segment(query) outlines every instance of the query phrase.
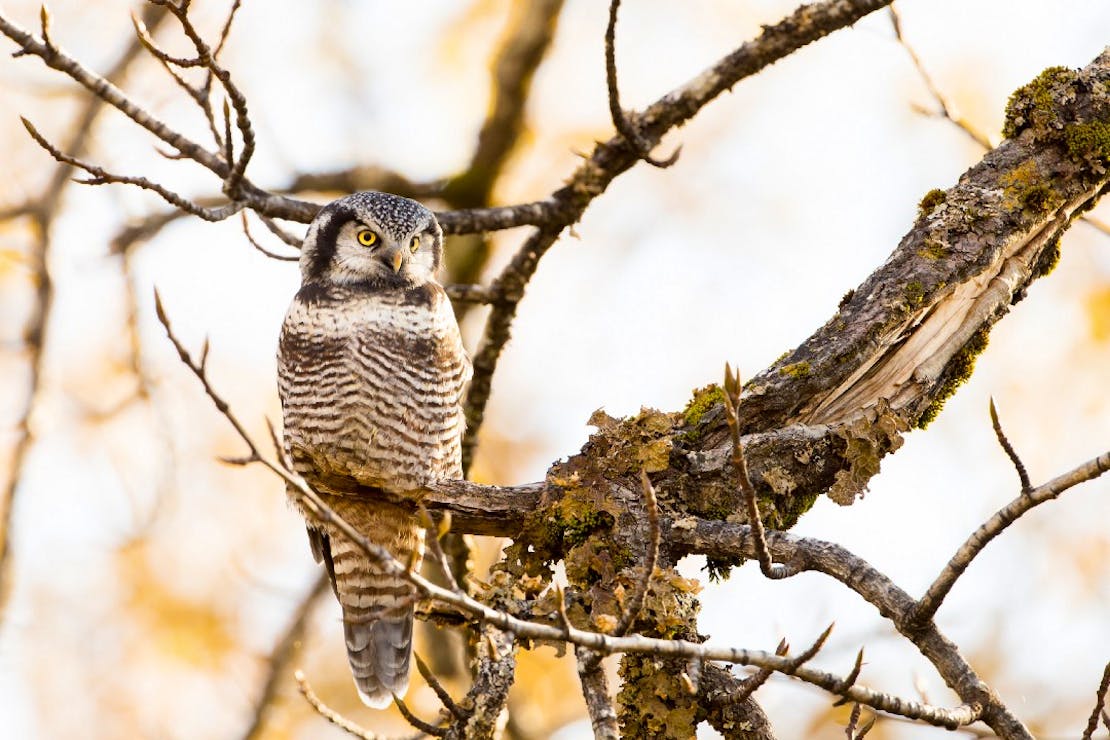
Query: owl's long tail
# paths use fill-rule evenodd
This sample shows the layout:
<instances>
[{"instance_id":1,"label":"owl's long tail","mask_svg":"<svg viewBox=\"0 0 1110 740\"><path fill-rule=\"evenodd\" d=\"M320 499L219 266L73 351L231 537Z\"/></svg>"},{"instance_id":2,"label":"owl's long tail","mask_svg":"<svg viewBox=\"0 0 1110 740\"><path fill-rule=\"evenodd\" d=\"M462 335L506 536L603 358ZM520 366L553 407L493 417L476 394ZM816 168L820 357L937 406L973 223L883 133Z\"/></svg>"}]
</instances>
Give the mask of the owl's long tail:
<instances>
[{"instance_id":1,"label":"owl's long tail","mask_svg":"<svg viewBox=\"0 0 1110 740\"><path fill-rule=\"evenodd\" d=\"M413 588L408 582L382 572L363 551L345 538L339 537L330 542L335 590L343 611L344 631L349 661L358 692L365 705L381 709L392 703L393 695L403 696L409 683L414 613ZM388 527L374 527L377 531L389 532L387 536L371 539L387 548L404 563L413 549L422 549L422 531L413 525L410 515Z\"/></svg>"}]
</instances>

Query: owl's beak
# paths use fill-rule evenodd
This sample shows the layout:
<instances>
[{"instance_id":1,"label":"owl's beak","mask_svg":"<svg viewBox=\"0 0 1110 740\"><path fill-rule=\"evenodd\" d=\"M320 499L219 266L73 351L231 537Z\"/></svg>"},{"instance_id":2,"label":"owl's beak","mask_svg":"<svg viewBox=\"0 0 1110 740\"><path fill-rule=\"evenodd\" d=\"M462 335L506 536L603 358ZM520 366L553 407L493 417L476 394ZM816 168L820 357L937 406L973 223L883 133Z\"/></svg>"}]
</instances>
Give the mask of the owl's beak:
<instances>
[{"instance_id":1,"label":"owl's beak","mask_svg":"<svg viewBox=\"0 0 1110 740\"><path fill-rule=\"evenodd\" d=\"M383 256L383 261L393 269L394 273L399 272L404 258L403 252L400 248L386 252Z\"/></svg>"}]
</instances>

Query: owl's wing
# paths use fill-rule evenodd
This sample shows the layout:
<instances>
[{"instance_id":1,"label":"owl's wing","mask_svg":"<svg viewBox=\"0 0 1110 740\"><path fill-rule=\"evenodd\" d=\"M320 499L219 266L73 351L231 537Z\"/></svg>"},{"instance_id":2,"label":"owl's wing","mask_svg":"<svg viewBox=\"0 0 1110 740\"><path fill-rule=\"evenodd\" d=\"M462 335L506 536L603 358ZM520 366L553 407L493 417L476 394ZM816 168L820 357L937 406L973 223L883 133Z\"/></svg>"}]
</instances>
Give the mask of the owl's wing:
<instances>
[{"instance_id":1,"label":"owl's wing","mask_svg":"<svg viewBox=\"0 0 1110 740\"><path fill-rule=\"evenodd\" d=\"M338 595L334 565L331 551L330 538L324 533L311 527L306 527L311 551L315 562L319 563L323 563L327 572L334 592Z\"/></svg>"}]
</instances>

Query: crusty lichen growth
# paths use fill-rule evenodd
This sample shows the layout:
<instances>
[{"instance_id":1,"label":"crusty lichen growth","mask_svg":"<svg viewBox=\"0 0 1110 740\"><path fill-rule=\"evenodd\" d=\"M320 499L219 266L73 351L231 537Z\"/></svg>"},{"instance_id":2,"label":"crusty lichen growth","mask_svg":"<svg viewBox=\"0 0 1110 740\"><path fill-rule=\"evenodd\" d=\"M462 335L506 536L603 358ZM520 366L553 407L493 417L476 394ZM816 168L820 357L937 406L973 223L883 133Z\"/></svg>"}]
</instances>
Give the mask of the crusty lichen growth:
<instances>
[{"instance_id":1,"label":"crusty lichen growth","mask_svg":"<svg viewBox=\"0 0 1110 740\"><path fill-rule=\"evenodd\" d=\"M1061 198L1050 185L1048 179L1041 175L1036 160L1027 160L1013 170L1002 175L999 180L1003 188L1001 205L1005 210L1036 216L1040 216L1058 206Z\"/></svg>"},{"instance_id":2,"label":"crusty lichen growth","mask_svg":"<svg viewBox=\"0 0 1110 740\"><path fill-rule=\"evenodd\" d=\"M924 302L925 290L923 284L919 281L912 281L903 288L903 293L909 306L915 308L920 306Z\"/></svg>"},{"instance_id":3,"label":"crusty lichen growth","mask_svg":"<svg viewBox=\"0 0 1110 740\"><path fill-rule=\"evenodd\" d=\"M637 738L694 738L697 724L703 719L703 711L696 697L690 695L681 677L687 669L685 660L663 659L648 655L625 654L621 659L620 668L622 686L617 698L622 737ZM648 636L701 642L695 627L700 606L696 594L700 587L697 581L683 578L671 570L659 574L649 591L637 630Z\"/></svg>"},{"instance_id":4,"label":"crusty lichen growth","mask_svg":"<svg viewBox=\"0 0 1110 740\"><path fill-rule=\"evenodd\" d=\"M908 431L908 426L899 415L890 409L884 402L837 432L844 439L846 444L843 457L848 466L837 472L835 482L828 491L828 497L838 504L849 505L866 491L867 484L879 471L882 457L900 448L903 443L903 433Z\"/></svg>"},{"instance_id":5,"label":"crusty lichen growth","mask_svg":"<svg viewBox=\"0 0 1110 740\"><path fill-rule=\"evenodd\" d=\"M1078 77L1077 73L1065 67L1055 66L1044 70L1033 80L1012 93L1007 103L1003 133L1005 138L1013 138L1031 126L1041 136L1054 128L1060 128L1058 120L1057 100L1062 92L1074 84Z\"/></svg>"},{"instance_id":6,"label":"crusty lichen growth","mask_svg":"<svg viewBox=\"0 0 1110 740\"><path fill-rule=\"evenodd\" d=\"M1032 130L1035 141L1056 142L1063 146L1073 160L1085 162L1101 172L1110 162L1110 95L1089 96L1092 109L1086 110L1086 121L1076 121L1075 103L1091 84L1078 73L1063 67L1050 67L1029 83L1015 91L1008 102L1003 133L1008 138L1012 138L1027 130Z\"/></svg>"},{"instance_id":7,"label":"crusty lichen growth","mask_svg":"<svg viewBox=\"0 0 1110 740\"><path fill-rule=\"evenodd\" d=\"M947 258L951 253L950 247L938 238L930 235L926 237L916 253L920 257L933 261Z\"/></svg>"},{"instance_id":8,"label":"crusty lichen growth","mask_svg":"<svg viewBox=\"0 0 1110 740\"><path fill-rule=\"evenodd\" d=\"M933 400L922 413L915 424L918 429L925 429L937 416L947 400L955 393L956 389L970 377L974 369L976 359L985 349L989 341L989 329L985 327L974 334L964 347L959 351L949 364L945 372L941 388L935 395Z\"/></svg>"},{"instance_id":9,"label":"crusty lichen growth","mask_svg":"<svg viewBox=\"0 0 1110 740\"><path fill-rule=\"evenodd\" d=\"M809 377L811 373L811 365L806 360L786 365L779 369L779 373L790 377L799 378Z\"/></svg>"},{"instance_id":10,"label":"crusty lichen growth","mask_svg":"<svg viewBox=\"0 0 1110 740\"><path fill-rule=\"evenodd\" d=\"M934 188L926 193L922 198L918 205L918 219L926 218L936 208L945 202L946 198L946 194L943 190Z\"/></svg>"},{"instance_id":11,"label":"crusty lichen growth","mask_svg":"<svg viewBox=\"0 0 1110 740\"><path fill-rule=\"evenodd\" d=\"M1110 120L1102 120L1093 122L1073 124L1065 128L1063 133L1065 145L1072 157L1084 159L1098 159L1104 164L1110 162Z\"/></svg>"}]
</instances>

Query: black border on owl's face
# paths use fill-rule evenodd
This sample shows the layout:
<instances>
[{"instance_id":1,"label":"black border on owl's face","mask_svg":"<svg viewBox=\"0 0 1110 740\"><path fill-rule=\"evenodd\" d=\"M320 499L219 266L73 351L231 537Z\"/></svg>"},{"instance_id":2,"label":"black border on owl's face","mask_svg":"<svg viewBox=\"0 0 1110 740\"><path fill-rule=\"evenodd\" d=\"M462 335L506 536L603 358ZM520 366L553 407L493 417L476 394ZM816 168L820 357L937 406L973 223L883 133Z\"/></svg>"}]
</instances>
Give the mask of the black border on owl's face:
<instances>
[{"instance_id":1,"label":"black border on owl's face","mask_svg":"<svg viewBox=\"0 0 1110 740\"><path fill-rule=\"evenodd\" d=\"M358 193L329 203L317 214L305 238L301 259L302 283L329 283L372 290L406 289L433 282L442 258L443 236L432 212L417 202L388 194L369 191ZM358 243L357 233L364 228L372 229L378 236L378 243L370 247ZM392 269L391 260L394 253L400 254L400 269ZM414 237L420 239L415 253L411 248Z\"/></svg>"}]
</instances>

